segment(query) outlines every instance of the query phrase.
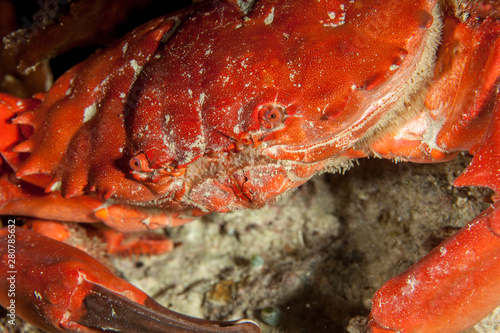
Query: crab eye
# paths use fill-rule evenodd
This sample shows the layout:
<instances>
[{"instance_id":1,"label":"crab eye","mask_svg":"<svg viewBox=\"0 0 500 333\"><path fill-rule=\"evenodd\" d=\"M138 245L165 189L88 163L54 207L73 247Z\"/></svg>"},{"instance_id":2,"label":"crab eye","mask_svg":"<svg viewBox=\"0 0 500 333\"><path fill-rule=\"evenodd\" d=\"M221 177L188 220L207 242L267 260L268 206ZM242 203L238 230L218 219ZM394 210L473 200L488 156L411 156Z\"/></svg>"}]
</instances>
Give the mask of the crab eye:
<instances>
[{"instance_id":1,"label":"crab eye","mask_svg":"<svg viewBox=\"0 0 500 333\"><path fill-rule=\"evenodd\" d=\"M146 155L142 152L134 156L129 160L129 164L130 168L134 171L141 172L146 172L150 171L149 164L149 162Z\"/></svg>"},{"instance_id":2,"label":"crab eye","mask_svg":"<svg viewBox=\"0 0 500 333\"><path fill-rule=\"evenodd\" d=\"M278 125L284 120L285 112L285 108L278 105L272 104L270 105L264 105L260 107L259 114L259 119L261 126L267 129L270 129Z\"/></svg>"}]
</instances>

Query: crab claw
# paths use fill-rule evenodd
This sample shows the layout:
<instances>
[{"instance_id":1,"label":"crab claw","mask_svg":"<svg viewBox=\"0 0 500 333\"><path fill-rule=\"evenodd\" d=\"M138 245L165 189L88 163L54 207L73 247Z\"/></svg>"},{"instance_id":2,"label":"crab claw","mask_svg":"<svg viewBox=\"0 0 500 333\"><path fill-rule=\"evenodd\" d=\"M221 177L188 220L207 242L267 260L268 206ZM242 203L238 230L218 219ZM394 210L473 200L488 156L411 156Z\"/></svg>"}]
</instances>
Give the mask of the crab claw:
<instances>
[{"instance_id":1,"label":"crab claw","mask_svg":"<svg viewBox=\"0 0 500 333\"><path fill-rule=\"evenodd\" d=\"M432 332L447 333L461 332L474 325L500 305L500 202L497 202L471 222L403 273L390 280L379 289L372 300L372 310L362 333L419 332Z\"/></svg>"},{"instance_id":2,"label":"crab claw","mask_svg":"<svg viewBox=\"0 0 500 333\"><path fill-rule=\"evenodd\" d=\"M193 318L173 312L163 307L138 289L124 280L115 276L110 270L84 252L66 244L61 243L31 231L10 226L0 230L0 304L10 312L9 317L16 315L49 332L65 332L70 331L91 332L115 331L128 333L151 332L261 332L256 324L248 320L217 322Z\"/></svg>"}]
</instances>

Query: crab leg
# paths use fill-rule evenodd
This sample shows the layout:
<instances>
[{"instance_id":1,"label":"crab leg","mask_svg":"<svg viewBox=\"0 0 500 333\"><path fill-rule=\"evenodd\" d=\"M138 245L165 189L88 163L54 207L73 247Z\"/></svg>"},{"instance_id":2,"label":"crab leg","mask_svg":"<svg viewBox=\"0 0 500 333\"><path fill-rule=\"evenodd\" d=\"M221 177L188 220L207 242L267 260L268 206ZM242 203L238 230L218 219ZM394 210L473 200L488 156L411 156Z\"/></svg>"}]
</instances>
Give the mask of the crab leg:
<instances>
[{"instance_id":1,"label":"crab leg","mask_svg":"<svg viewBox=\"0 0 500 333\"><path fill-rule=\"evenodd\" d=\"M32 231L12 227L0 229L0 304L8 309L14 308L16 315L49 332L65 332L69 331L92 332L115 331L131 333L140 332L261 332L256 324L248 320L225 322L216 322L188 317L164 308L134 286L116 276L108 269L84 252L66 244L58 242Z\"/></svg>"},{"instance_id":2,"label":"crab leg","mask_svg":"<svg viewBox=\"0 0 500 333\"><path fill-rule=\"evenodd\" d=\"M494 309L500 305L500 201L491 207L463 228L455 235L436 248L405 272L388 281L375 295L372 305L372 310L363 333L402 332L436 332L445 333L460 332L472 326L486 316Z\"/></svg>"}]
</instances>

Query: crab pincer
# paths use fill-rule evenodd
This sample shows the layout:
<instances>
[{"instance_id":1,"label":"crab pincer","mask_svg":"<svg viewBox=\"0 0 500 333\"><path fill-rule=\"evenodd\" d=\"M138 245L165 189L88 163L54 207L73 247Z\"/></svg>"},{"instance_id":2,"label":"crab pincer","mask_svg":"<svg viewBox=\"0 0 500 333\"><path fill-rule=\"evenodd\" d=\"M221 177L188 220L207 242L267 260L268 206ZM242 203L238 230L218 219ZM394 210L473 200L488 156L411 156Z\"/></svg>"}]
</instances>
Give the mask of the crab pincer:
<instances>
[{"instance_id":1,"label":"crab pincer","mask_svg":"<svg viewBox=\"0 0 500 333\"><path fill-rule=\"evenodd\" d=\"M13 227L0 229L0 304L20 317L29 321L34 325L48 332L66 332L70 331L89 332L104 332L109 331L133 333L148 332L164 333L191 332L241 332L256 333L261 331L251 320L227 321L212 321L194 318L174 312L160 305L136 287L116 276L102 264L81 250L41 235L33 231Z\"/></svg>"}]
</instances>

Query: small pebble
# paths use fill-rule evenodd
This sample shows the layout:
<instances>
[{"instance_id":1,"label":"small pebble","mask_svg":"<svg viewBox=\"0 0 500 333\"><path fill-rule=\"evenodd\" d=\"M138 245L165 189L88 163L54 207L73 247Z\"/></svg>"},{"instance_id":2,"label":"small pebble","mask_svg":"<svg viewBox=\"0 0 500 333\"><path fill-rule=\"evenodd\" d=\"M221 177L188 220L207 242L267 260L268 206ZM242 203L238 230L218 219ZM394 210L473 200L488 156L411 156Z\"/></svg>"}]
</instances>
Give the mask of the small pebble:
<instances>
[{"instance_id":1,"label":"small pebble","mask_svg":"<svg viewBox=\"0 0 500 333\"><path fill-rule=\"evenodd\" d=\"M255 267L262 267L264 264L264 260L262 256L258 255L252 255L251 260L251 265Z\"/></svg>"},{"instance_id":2,"label":"small pebble","mask_svg":"<svg viewBox=\"0 0 500 333\"><path fill-rule=\"evenodd\" d=\"M261 310L261 318L263 322L270 326L275 327L279 325L281 323L282 319L282 313L280 309L275 306L271 306L265 308Z\"/></svg>"}]
</instances>

